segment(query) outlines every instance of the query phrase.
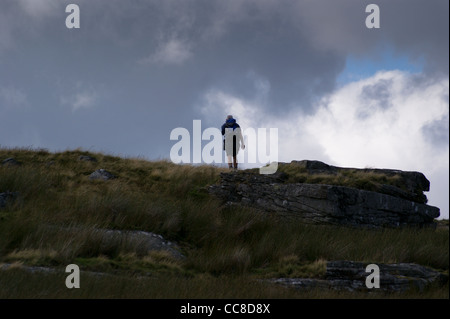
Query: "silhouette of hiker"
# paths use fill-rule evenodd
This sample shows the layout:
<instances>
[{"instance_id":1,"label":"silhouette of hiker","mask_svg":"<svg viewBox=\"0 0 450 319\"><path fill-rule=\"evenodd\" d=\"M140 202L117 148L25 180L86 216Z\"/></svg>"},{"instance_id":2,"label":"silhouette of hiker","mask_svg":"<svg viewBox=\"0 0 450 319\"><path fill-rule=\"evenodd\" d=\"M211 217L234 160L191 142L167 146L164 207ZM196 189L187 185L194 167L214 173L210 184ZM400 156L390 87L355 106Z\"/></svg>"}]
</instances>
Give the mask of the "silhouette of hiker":
<instances>
[{"instance_id":1,"label":"silhouette of hiker","mask_svg":"<svg viewBox=\"0 0 450 319\"><path fill-rule=\"evenodd\" d=\"M228 160L228 165L229 169L232 169L234 163L234 170L238 170L237 156L240 147L245 150L244 142L240 126L236 122L232 115L228 115L226 120L221 129L222 134L224 137L223 143L223 147L226 153ZM233 163L231 162L233 157Z\"/></svg>"}]
</instances>

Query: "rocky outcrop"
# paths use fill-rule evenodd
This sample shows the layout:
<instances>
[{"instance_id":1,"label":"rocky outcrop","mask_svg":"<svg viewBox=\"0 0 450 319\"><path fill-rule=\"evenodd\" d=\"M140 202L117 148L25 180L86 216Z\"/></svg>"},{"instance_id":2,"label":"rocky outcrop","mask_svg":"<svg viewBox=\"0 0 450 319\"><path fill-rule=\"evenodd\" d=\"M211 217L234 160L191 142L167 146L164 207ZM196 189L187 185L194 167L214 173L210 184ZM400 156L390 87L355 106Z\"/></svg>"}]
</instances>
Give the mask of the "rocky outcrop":
<instances>
[{"instance_id":1,"label":"rocky outcrop","mask_svg":"<svg viewBox=\"0 0 450 319\"><path fill-rule=\"evenodd\" d=\"M390 184L382 183L372 184L372 188L366 189L385 194L421 203L426 203L427 199L424 193L430 190L430 183L423 173L411 171L404 171L392 169L367 168L361 169L340 167L329 165L319 161L304 160L295 162L295 160L290 163L279 163L280 170L283 171L287 168L305 172L310 175L314 176L321 175L329 175L334 176L338 175L351 176L359 175L360 176L378 176L387 179L395 180L396 184L401 186L401 188Z\"/></svg>"},{"instance_id":2,"label":"rocky outcrop","mask_svg":"<svg viewBox=\"0 0 450 319\"><path fill-rule=\"evenodd\" d=\"M271 175L259 175L253 170L241 171L234 173L221 173L221 183L209 187L209 192L219 197L229 204L236 204L247 205L268 212L273 212L282 217L300 220L306 223L340 225L372 228L414 226L435 226L434 219L440 215L439 208L424 204L426 197L422 192L429 189L429 182L422 173L390 170L362 169L350 169L362 173L374 173L396 176L396 180L401 179L403 188L387 184L376 185L376 191L372 191L344 186L295 182L295 169L303 170L306 175L322 174L329 175L336 174L340 171L349 169L335 167L316 161L307 161L297 162L293 161L288 170L283 170Z\"/></svg>"},{"instance_id":3,"label":"rocky outcrop","mask_svg":"<svg viewBox=\"0 0 450 319\"><path fill-rule=\"evenodd\" d=\"M411 263L385 264L375 264L379 269L379 287L368 287L365 282L372 273L373 270L365 270L369 263L356 262L352 261L328 261L325 277L320 279L306 278L279 278L270 280L271 282L298 289L327 289L352 291L373 291L396 292L405 292L413 289L421 292L428 287L435 285L443 285L448 282L448 276L437 271L423 266Z\"/></svg>"}]
</instances>

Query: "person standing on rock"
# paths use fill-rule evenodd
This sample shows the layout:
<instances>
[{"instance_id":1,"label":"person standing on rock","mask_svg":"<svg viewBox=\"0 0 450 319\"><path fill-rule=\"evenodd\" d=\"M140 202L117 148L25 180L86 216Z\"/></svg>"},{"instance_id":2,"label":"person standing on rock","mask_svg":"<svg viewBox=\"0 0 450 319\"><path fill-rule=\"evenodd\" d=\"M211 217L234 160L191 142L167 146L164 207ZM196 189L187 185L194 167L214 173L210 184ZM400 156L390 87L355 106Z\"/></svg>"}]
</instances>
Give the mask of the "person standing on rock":
<instances>
[{"instance_id":1,"label":"person standing on rock","mask_svg":"<svg viewBox=\"0 0 450 319\"><path fill-rule=\"evenodd\" d=\"M223 143L223 147L226 153L228 161L228 165L229 169L233 169L233 163L234 165L234 170L238 170L237 155L240 148L245 149L244 140L242 134L241 129L239 125L233 117L232 115L228 115L225 122L222 126L221 131L224 138Z\"/></svg>"}]
</instances>

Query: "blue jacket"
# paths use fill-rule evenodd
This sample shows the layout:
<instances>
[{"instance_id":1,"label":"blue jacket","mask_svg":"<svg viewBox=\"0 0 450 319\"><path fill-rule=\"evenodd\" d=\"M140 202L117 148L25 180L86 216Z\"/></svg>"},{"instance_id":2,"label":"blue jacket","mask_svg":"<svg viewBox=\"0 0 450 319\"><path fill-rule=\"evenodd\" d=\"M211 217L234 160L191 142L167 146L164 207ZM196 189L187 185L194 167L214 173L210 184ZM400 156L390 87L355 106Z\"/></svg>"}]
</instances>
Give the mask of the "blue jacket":
<instances>
[{"instance_id":1,"label":"blue jacket","mask_svg":"<svg viewBox=\"0 0 450 319\"><path fill-rule=\"evenodd\" d=\"M222 135L225 135L225 132L226 128L232 128L234 132L235 129L240 127L239 124L237 124L235 119L231 118L232 119L227 119L225 123L222 125L221 129Z\"/></svg>"}]
</instances>

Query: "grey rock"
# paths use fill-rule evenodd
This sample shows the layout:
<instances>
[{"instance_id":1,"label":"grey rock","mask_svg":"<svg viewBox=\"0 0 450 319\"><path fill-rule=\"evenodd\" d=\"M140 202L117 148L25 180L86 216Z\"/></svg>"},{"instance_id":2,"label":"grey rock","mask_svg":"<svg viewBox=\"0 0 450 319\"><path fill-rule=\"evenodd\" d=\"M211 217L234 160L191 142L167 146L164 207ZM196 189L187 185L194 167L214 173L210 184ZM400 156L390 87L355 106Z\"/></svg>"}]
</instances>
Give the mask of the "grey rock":
<instances>
[{"instance_id":1,"label":"grey rock","mask_svg":"<svg viewBox=\"0 0 450 319\"><path fill-rule=\"evenodd\" d=\"M54 165L55 165L55 161L54 160L50 160L52 161L48 161L46 164L46 167L50 167Z\"/></svg>"},{"instance_id":2,"label":"grey rock","mask_svg":"<svg viewBox=\"0 0 450 319\"><path fill-rule=\"evenodd\" d=\"M80 155L79 157L79 161L95 162L97 162L97 159L94 157L89 156L85 155Z\"/></svg>"},{"instance_id":3,"label":"grey rock","mask_svg":"<svg viewBox=\"0 0 450 319\"><path fill-rule=\"evenodd\" d=\"M294 160L290 163L279 163L279 166L284 166L288 165L294 168L306 171L308 174L335 175L339 173L343 173L355 171L366 173L382 174L388 177L396 176L401 184L405 187L406 191L391 185L383 185L376 191L386 194L404 198L422 203L426 203L427 199L423 192L430 190L430 183L423 173L412 171L404 171L392 169L367 168L361 169L332 166L322 162L318 161L305 160L299 161Z\"/></svg>"},{"instance_id":4,"label":"grey rock","mask_svg":"<svg viewBox=\"0 0 450 319\"><path fill-rule=\"evenodd\" d=\"M166 251L173 257L177 259L181 259L185 257L179 250L178 245L165 239L163 236L151 232L139 231L127 231L119 230L97 229L96 233L101 236L102 244L107 245L123 245L131 247L142 254L146 254L152 251Z\"/></svg>"},{"instance_id":5,"label":"grey rock","mask_svg":"<svg viewBox=\"0 0 450 319\"><path fill-rule=\"evenodd\" d=\"M67 274L65 271L65 267L63 268L36 266L29 266L21 264L5 263L0 264L0 271L21 270L33 274L43 275L48 274ZM83 274L87 274L93 276L100 277L113 276L107 273L102 272L84 271L81 267L80 272Z\"/></svg>"},{"instance_id":6,"label":"grey rock","mask_svg":"<svg viewBox=\"0 0 450 319\"><path fill-rule=\"evenodd\" d=\"M56 270L52 268L47 267L35 266L26 266L19 264L20 265L8 263L2 263L4 264L0 264L0 271L4 271L12 269L19 269L24 270L31 273L52 273L56 272Z\"/></svg>"},{"instance_id":7,"label":"grey rock","mask_svg":"<svg viewBox=\"0 0 450 319\"><path fill-rule=\"evenodd\" d=\"M112 174L104 169L99 169L90 174L89 179L92 180L98 180L96 179L107 180L114 179L117 177Z\"/></svg>"},{"instance_id":8,"label":"grey rock","mask_svg":"<svg viewBox=\"0 0 450 319\"><path fill-rule=\"evenodd\" d=\"M310 278L277 278L269 280L271 282L298 289L327 289L352 291L369 291L400 292L405 292L414 289L421 292L428 287L434 285L445 285L448 281L448 276L436 270L413 263L379 264L375 263L379 268L379 275L380 284L379 288L368 288L366 285L366 279L372 272L366 272L367 263L343 260L345 261L328 261L325 278L314 279Z\"/></svg>"},{"instance_id":9,"label":"grey rock","mask_svg":"<svg viewBox=\"0 0 450 319\"><path fill-rule=\"evenodd\" d=\"M8 158L2 161L2 166L20 166L21 164L20 162L13 158Z\"/></svg>"},{"instance_id":10,"label":"grey rock","mask_svg":"<svg viewBox=\"0 0 450 319\"><path fill-rule=\"evenodd\" d=\"M319 184L289 183L287 174L280 172L270 175L264 175L256 174L252 171L241 171L237 173L221 173L221 180L219 184L209 186L208 191L212 194L222 199L227 205L236 204L250 206L266 212L275 212L278 216L314 224L327 224L369 228L377 228L388 227L395 228L407 226L424 227L436 227L434 219L440 216L439 208L409 199L405 191L388 186L383 187L391 194L364 190L349 187ZM383 171L405 177L405 183L412 189L423 189L429 187L429 183L421 173L390 170ZM341 169L315 161L300 161L293 164L313 172L327 172L331 174Z\"/></svg>"},{"instance_id":11,"label":"grey rock","mask_svg":"<svg viewBox=\"0 0 450 319\"><path fill-rule=\"evenodd\" d=\"M143 231L119 230L100 228L94 228L79 226L64 227L53 225L45 225L45 230L52 233L56 236L61 233L77 238L77 236L90 237L92 241L99 244L99 251L107 255L107 251L113 251L119 247L123 250L131 253L135 253L139 255L144 256L153 251L163 251L168 252L174 259L182 259L186 257L180 252L180 247L175 243L167 240L161 235L150 232Z\"/></svg>"}]
</instances>

